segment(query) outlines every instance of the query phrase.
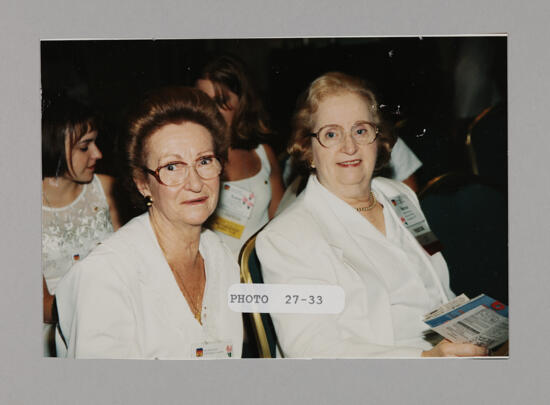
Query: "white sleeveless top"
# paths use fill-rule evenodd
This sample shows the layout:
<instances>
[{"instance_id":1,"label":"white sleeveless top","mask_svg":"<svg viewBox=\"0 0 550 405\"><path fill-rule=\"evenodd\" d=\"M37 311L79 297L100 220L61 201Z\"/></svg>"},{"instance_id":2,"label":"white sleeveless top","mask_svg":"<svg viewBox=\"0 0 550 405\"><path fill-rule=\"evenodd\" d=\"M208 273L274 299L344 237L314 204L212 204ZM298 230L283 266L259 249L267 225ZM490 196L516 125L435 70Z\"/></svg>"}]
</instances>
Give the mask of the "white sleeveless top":
<instances>
[{"instance_id":1,"label":"white sleeveless top","mask_svg":"<svg viewBox=\"0 0 550 405\"><path fill-rule=\"evenodd\" d=\"M75 262L86 257L91 250L104 239L113 232L109 208L101 183L95 174L92 183L84 184L80 194L72 203L64 207L56 208L42 206L42 270L49 292L53 295L59 281L69 270Z\"/></svg>"},{"instance_id":2,"label":"white sleeveless top","mask_svg":"<svg viewBox=\"0 0 550 405\"><path fill-rule=\"evenodd\" d=\"M213 215L216 219L222 217L225 225L229 224L229 228L216 221L212 222L210 226L221 238L230 249L236 260L245 241L269 221L268 210L272 194L270 181L271 167L263 145L259 145L255 150L261 161L261 170L252 177L236 181L222 182L220 190L220 199L217 209ZM234 206L229 210L224 209L224 205L238 197L245 199L248 212L243 214L243 210ZM238 231L234 232L236 227Z\"/></svg>"}]
</instances>

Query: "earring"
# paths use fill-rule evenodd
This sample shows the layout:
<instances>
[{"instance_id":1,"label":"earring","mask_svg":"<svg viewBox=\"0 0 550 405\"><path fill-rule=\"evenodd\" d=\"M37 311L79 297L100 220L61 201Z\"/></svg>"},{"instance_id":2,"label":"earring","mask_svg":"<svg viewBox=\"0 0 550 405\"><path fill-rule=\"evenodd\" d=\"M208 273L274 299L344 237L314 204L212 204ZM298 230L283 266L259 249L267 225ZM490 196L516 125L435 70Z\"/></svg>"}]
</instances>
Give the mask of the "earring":
<instances>
[{"instance_id":1,"label":"earring","mask_svg":"<svg viewBox=\"0 0 550 405\"><path fill-rule=\"evenodd\" d=\"M148 208L152 206L153 205L153 201L151 197L152 196L145 196L144 199L145 204Z\"/></svg>"},{"instance_id":2,"label":"earring","mask_svg":"<svg viewBox=\"0 0 550 405\"><path fill-rule=\"evenodd\" d=\"M310 162L310 168L315 169L316 167L312 159Z\"/></svg>"}]
</instances>

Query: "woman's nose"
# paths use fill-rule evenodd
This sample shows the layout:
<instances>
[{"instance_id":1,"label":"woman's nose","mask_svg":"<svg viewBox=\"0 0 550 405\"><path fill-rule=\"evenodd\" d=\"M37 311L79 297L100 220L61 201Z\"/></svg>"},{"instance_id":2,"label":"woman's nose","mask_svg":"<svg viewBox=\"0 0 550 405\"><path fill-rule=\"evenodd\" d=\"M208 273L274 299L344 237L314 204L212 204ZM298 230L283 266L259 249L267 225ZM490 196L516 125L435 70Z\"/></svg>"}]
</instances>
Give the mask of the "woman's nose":
<instances>
[{"instance_id":1,"label":"woman's nose","mask_svg":"<svg viewBox=\"0 0 550 405\"><path fill-rule=\"evenodd\" d=\"M187 176L184 183L184 188L191 191L196 192L200 192L202 188L203 184L202 178L199 176L197 171L195 167L191 166L189 168L188 166L188 171Z\"/></svg>"},{"instance_id":2,"label":"woman's nose","mask_svg":"<svg viewBox=\"0 0 550 405\"><path fill-rule=\"evenodd\" d=\"M357 144L355 140L351 134L346 134L342 142L341 149L344 152L348 154L354 154L357 150Z\"/></svg>"},{"instance_id":3,"label":"woman's nose","mask_svg":"<svg viewBox=\"0 0 550 405\"><path fill-rule=\"evenodd\" d=\"M92 158L96 159L97 160L102 159L102 154L100 150L96 144L94 143L90 146L92 146Z\"/></svg>"}]
</instances>

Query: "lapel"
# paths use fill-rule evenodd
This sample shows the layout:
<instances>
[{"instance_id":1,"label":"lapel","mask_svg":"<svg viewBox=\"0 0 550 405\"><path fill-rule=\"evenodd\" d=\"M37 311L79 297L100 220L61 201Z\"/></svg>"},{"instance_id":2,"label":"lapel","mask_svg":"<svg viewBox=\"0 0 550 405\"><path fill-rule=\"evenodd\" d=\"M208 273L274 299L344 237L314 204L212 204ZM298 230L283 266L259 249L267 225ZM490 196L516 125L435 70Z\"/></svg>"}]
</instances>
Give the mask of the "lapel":
<instances>
[{"instance_id":1,"label":"lapel","mask_svg":"<svg viewBox=\"0 0 550 405\"><path fill-rule=\"evenodd\" d=\"M385 199L388 207L389 215L392 215L394 219L405 232L407 238L411 241L411 245L414 246L425 265L439 292L442 304L446 302L450 299L448 298L440 278L436 273L433 263L422 246L418 243L413 235L399 219L389 200L400 194L406 195L410 200L414 204L419 208L419 203L414 194L407 193L403 190L396 189L395 185L390 182L386 179L380 178L373 178L373 187L381 192ZM426 219L421 209L418 211L425 221ZM425 288L424 284L421 283L422 287ZM427 295L429 293L425 290Z\"/></svg>"},{"instance_id":2,"label":"lapel","mask_svg":"<svg viewBox=\"0 0 550 405\"><path fill-rule=\"evenodd\" d=\"M388 291L381 276L377 267L369 257L367 252L352 234L352 230L357 227L357 222L353 216L354 212L352 207L331 193L319 183L316 177L311 175L304 193L304 203L313 215L322 233L322 237L326 240L336 254L346 266L345 269L353 274L336 274L336 278L341 281L347 294L346 301L346 307L351 294L358 292L366 295L368 316L373 334L377 342L394 342L392 319Z\"/></svg>"}]
</instances>

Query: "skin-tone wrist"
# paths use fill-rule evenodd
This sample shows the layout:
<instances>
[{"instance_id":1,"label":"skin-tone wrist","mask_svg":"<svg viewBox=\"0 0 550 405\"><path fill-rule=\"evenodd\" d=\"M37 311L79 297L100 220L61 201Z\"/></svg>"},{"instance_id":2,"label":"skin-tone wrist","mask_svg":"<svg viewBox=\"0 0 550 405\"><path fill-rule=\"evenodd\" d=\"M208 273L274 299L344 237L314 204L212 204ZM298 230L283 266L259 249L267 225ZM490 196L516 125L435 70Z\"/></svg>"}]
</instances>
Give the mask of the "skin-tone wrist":
<instances>
[{"instance_id":1,"label":"skin-tone wrist","mask_svg":"<svg viewBox=\"0 0 550 405\"><path fill-rule=\"evenodd\" d=\"M470 357L485 356L488 354L488 350L486 348L467 343L453 343L445 339L439 343L433 348L427 351L423 351L421 354L422 357Z\"/></svg>"}]
</instances>

